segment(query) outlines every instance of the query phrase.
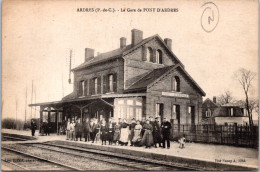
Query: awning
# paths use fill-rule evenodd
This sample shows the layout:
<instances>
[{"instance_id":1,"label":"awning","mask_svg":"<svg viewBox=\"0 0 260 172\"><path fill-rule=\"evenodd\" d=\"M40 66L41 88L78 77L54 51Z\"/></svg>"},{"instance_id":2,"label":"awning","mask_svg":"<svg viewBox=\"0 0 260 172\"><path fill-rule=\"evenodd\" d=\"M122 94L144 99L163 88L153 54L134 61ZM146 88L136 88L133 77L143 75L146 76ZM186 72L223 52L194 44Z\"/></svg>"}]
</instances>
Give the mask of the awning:
<instances>
[{"instance_id":1,"label":"awning","mask_svg":"<svg viewBox=\"0 0 260 172\"><path fill-rule=\"evenodd\" d=\"M60 105L64 103L76 102L90 100L101 99L103 101L104 101L103 99L112 98L116 98L133 97L141 97L146 96L146 93L133 93L131 94L106 94L98 95L79 97L74 99L70 99L58 101L48 102L39 103L31 104L28 105L29 107L34 106L43 106L56 105Z\"/></svg>"}]
</instances>

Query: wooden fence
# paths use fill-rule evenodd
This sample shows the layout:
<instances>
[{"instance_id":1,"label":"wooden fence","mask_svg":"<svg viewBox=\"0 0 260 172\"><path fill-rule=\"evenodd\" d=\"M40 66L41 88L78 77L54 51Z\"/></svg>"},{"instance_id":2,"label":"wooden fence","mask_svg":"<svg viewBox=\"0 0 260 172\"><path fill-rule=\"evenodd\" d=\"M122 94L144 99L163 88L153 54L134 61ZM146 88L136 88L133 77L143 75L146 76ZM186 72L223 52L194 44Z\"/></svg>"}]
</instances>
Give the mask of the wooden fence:
<instances>
[{"instance_id":1,"label":"wooden fence","mask_svg":"<svg viewBox=\"0 0 260 172\"><path fill-rule=\"evenodd\" d=\"M250 147L258 147L258 126L253 126L250 130L250 126L230 125L173 125L172 130L172 139L175 140L184 135L185 133L185 137L187 141L200 142L205 143L222 144L239 146Z\"/></svg>"}]
</instances>

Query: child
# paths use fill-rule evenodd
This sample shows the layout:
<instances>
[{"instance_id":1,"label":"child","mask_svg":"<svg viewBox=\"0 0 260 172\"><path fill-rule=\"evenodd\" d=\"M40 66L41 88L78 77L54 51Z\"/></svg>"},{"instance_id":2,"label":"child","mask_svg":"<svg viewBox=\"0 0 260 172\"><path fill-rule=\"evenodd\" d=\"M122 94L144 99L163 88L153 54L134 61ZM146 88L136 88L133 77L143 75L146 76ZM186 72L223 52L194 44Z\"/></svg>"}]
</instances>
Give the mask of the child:
<instances>
[{"instance_id":1,"label":"child","mask_svg":"<svg viewBox=\"0 0 260 172\"><path fill-rule=\"evenodd\" d=\"M182 137L178 140L180 144L179 147L179 148L183 149L185 145L186 139L185 140L185 135L182 136L184 137Z\"/></svg>"}]
</instances>

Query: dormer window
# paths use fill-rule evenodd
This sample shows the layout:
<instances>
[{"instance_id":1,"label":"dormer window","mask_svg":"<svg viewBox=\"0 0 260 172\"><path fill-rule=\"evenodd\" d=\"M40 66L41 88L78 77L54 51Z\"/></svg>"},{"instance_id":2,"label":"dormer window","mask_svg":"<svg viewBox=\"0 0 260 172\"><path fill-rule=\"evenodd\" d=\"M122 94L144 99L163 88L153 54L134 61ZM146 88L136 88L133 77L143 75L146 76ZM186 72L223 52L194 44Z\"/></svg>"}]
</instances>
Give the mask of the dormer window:
<instances>
[{"instance_id":1,"label":"dormer window","mask_svg":"<svg viewBox=\"0 0 260 172\"><path fill-rule=\"evenodd\" d=\"M180 80L178 76L174 76L176 77L172 77L172 91L175 91L180 92Z\"/></svg>"},{"instance_id":2,"label":"dormer window","mask_svg":"<svg viewBox=\"0 0 260 172\"><path fill-rule=\"evenodd\" d=\"M162 64L162 51L161 50L157 50L156 53L156 63L161 64Z\"/></svg>"}]
</instances>

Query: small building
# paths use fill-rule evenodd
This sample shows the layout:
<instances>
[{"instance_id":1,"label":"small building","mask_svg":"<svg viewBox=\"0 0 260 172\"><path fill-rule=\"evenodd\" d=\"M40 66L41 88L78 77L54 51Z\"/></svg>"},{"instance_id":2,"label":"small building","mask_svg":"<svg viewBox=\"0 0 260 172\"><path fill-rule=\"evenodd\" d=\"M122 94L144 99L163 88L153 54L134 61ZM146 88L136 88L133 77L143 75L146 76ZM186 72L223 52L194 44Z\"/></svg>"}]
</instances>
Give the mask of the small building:
<instances>
[{"instance_id":1,"label":"small building","mask_svg":"<svg viewBox=\"0 0 260 172\"><path fill-rule=\"evenodd\" d=\"M86 48L85 51L84 63L71 70L74 74L73 92L67 96L63 97L61 101L32 104L29 106L40 106L40 115L41 121L46 120L52 124L53 131L58 128L59 124L69 118L71 119L78 118L84 119L89 118L105 119L106 121L110 117L128 119L135 118L139 120L152 116L161 118L166 117L174 124L198 124L202 117L202 98L206 94L187 72L184 66L172 51L172 40L168 38L163 39L157 34L147 38L143 39L143 32L133 28L131 38L131 42L128 46L124 37L120 38L118 48L108 52L94 55L94 49Z\"/></svg>"},{"instance_id":2,"label":"small building","mask_svg":"<svg viewBox=\"0 0 260 172\"><path fill-rule=\"evenodd\" d=\"M215 109L212 116L209 120L210 125L211 124L222 125L249 125L249 119L248 114L245 108L235 103L228 103L224 105Z\"/></svg>"},{"instance_id":3,"label":"small building","mask_svg":"<svg viewBox=\"0 0 260 172\"><path fill-rule=\"evenodd\" d=\"M214 95L213 100L213 102L211 99L207 98L207 99L203 101L202 106L202 120L206 120L212 117L212 115L214 111L217 107L219 107L216 102L216 98Z\"/></svg>"}]
</instances>

